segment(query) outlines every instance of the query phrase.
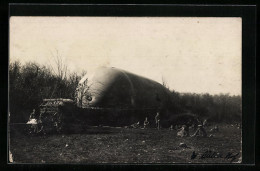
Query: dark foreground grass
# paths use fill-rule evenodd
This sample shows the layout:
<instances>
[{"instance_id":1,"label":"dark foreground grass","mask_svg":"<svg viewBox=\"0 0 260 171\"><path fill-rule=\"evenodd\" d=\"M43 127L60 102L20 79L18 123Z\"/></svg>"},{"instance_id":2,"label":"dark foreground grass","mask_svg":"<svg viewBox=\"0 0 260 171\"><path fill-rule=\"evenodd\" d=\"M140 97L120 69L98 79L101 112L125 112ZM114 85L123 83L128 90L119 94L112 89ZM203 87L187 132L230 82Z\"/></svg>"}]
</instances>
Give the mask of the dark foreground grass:
<instances>
[{"instance_id":1,"label":"dark foreground grass","mask_svg":"<svg viewBox=\"0 0 260 171\"><path fill-rule=\"evenodd\" d=\"M10 149L15 163L82 163L86 164L99 163L190 163L228 163L241 161L241 129L239 129L230 125L222 125L220 128L220 132L213 134L213 137L184 137L186 138L177 137L175 130L171 131L166 129L159 130L153 129L136 129L114 128L89 128L85 130L85 133L77 134L67 134L39 136L32 136L21 134L17 131L11 131L10 142ZM184 143L189 147L187 148L179 147L179 143ZM192 155L194 159L190 159Z\"/></svg>"}]
</instances>

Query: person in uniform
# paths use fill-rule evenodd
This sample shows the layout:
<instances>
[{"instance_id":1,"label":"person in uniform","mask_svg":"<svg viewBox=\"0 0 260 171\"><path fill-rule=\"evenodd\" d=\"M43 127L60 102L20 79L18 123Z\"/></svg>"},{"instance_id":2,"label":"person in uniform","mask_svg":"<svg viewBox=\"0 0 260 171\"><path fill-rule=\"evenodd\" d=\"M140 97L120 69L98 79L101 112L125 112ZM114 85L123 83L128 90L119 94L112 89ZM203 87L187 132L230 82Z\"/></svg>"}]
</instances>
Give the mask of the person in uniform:
<instances>
[{"instance_id":1,"label":"person in uniform","mask_svg":"<svg viewBox=\"0 0 260 171\"><path fill-rule=\"evenodd\" d=\"M188 126L184 125L183 125L179 131L177 132L177 136L184 137L185 136L189 136L189 130Z\"/></svg>"},{"instance_id":2,"label":"person in uniform","mask_svg":"<svg viewBox=\"0 0 260 171\"><path fill-rule=\"evenodd\" d=\"M149 123L148 118L146 116L144 123L144 129L146 129L148 127Z\"/></svg>"},{"instance_id":3,"label":"person in uniform","mask_svg":"<svg viewBox=\"0 0 260 171\"><path fill-rule=\"evenodd\" d=\"M198 128L192 136L192 137L196 136L200 136L207 137L207 134L203 126L204 125L198 125Z\"/></svg>"},{"instance_id":4,"label":"person in uniform","mask_svg":"<svg viewBox=\"0 0 260 171\"><path fill-rule=\"evenodd\" d=\"M158 129L160 129L160 115L158 111L155 117L155 121L156 127Z\"/></svg>"},{"instance_id":5,"label":"person in uniform","mask_svg":"<svg viewBox=\"0 0 260 171\"><path fill-rule=\"evenodd\" d=\"M132 128L139 128L140 126L139 120L138 122L131 125Z\"/></svg>"},{"instance_id":6,"label":"person in uniform","mask_svg":"<svg viewBox=\"0 0 260 171\"><path fill-rule=\"evenodd\" d=\"M35 133L39 132L38 131L37 120L35 116L35 110L34 108L31 114L30 113L29 121L26 123L29 124L31 125L30 131L30 134Z\"/></svg>"},{"instance_id":7,"label":"person in uniform","mask_svg":"<svg viewBox=\"0 0 260 171\"><path fill-rule=\"evenodd\" d=\"M32 113L30 115L29 120L34 119L35 119L35 109L33 109Z\"/></svg>"}]
</instances>

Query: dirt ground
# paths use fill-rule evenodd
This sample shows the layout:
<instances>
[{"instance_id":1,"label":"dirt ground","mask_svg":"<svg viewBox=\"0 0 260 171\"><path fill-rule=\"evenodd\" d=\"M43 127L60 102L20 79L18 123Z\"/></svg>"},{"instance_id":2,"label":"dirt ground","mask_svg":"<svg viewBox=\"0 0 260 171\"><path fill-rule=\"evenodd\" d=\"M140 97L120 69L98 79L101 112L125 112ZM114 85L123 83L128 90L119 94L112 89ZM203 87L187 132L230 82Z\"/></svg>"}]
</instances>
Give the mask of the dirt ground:
<instances>
[{"instance_id":1,"label":"dirt ground","mask_svg":"<svg viewBox=\"0 0 260 171\"><path fill-rule=\"evenodd\" d=\"M237 162L241 161L241 129L230 125L219 125L219 132L213 133L213 137L177 137L177 131L165 129L158 130L154 129L128 129L124 128L96 127L87 128L84 133L59 134L40 136L35 136L25 135L19 132L19 129L11 129L10 140L10 150L12 154L14 163L82 163L86 164L103 163L224 163ZM187 147L179 147L180 143L185 143ZM206 130L208 132L211 127L207 127ZM195 131L192 129L191 134Z\"/></svg>"}]
</instances>

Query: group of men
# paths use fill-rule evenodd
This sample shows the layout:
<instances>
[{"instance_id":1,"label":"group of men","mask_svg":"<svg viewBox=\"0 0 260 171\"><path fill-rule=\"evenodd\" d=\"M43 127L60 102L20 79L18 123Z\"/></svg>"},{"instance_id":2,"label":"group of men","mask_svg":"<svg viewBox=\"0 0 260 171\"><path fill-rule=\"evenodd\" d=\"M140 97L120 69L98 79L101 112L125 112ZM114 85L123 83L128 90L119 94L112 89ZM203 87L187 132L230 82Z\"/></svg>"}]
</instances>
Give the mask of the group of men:
<instances>
[{"instance_id":1,"label":"group of men","mask_svg":"<svg viewBox=\"0 0 260 171\"><path fill-rule=\"evenodd\" d=\"M184 137L189 137L190 135L189 130L189 126L184 125L181 127L182 128L178 130L177 135L177 136ZM198 127L194 133L194 134L190 136L193 137L198 136L207 137L207 134L203 126L204 125L198 125Z\"/></svg>"},{"instance_id":2,"label":"group of men","mask_svg":"<svg viewBox=\"0 0 260 171\"><path fill-rule=\"evenodd\" d=\"M159 112L157 112L155 118L155 126L159 131L160 127L160 116ZM143 128L145 129L150 127L150 122L148 121L148 117L146 117L143 123ZM130 127L133 128L140 128L141 126L139 120L138 122L131 125Z\"/></svg>"},{"instance_id":3,"label":"group of men","mask_svg":"<svg viewBox=\"0 0 260 171\"><path fill-rule=\"evenodd\" d=\"M191 137L199 136L203 137L207 137L208 136L206 131L205 128L207 126L208 126L207 120L204 120L202 123L198 118L197 120L197 124L194 124L193 126L194 130L196 130L192 136L191 134ZM186 136L190 136L189 132L189 126L184 125L178 130L177 135L178 136L182 137ZM217 125L215 126L208 132L213 133L219 132L219 129ZM211 133L210 138L212 135Z\"/></svg>"},{"instance_id":4,"label":"group of men","mask_svg":"<svg viewBox=\"0 0 260 171\"><path fill-rule=\"evenodd\" d=\"M204 120L203 122L197 118L197 120L193 127L195 131L191 136L192 137L198 136L207 137L207 133L204 127L207 126L207 120ZM174 128L172 124L169 129L170 130L176 129L177 131L177 136L183 137L187 137L190 136L189 125L182 125L179 129L178 127ZM160 121L160 116L159 112L157 112L155 118L155 127L159 130L161 128ZM143 126L144 129L148 128L150 123L149 122L147 116L144 121ZM132 128L140 128L140 122L138 122L136 123L131 125ZM216 132L218 131L218 127L216 126L210 131L212 132Z\"/></svg>"}]
</instances>

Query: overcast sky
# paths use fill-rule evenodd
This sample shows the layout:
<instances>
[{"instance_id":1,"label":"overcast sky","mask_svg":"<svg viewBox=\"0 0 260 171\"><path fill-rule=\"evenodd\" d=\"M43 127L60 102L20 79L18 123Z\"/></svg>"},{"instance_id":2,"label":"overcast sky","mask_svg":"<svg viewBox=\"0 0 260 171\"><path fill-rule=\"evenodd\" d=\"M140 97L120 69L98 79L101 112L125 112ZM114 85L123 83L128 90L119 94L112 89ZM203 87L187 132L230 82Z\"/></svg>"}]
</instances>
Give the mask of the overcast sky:
<instances>
[{"instance_id":1,"label":"overcast sky","mask_svg":"<svg viewBox=\"0 0 260 171\"><path fill-rule=\"evenodd\" d=\"M52 53L55 57L56 49L65 61L70 71L81 72L83 69L90 73L99 66L117 67L149 78L162 83L162 77L166 81L170 89L180 92L205 93L215 94L222 93L228 93L232 95L241 95L241 36L242 22L241 18L217 18L161 17L11 17L10 22L10 61L18 60L23 63L30 61L34 61L45 65L54 64Z\"/></svg>"}]
</instances>

